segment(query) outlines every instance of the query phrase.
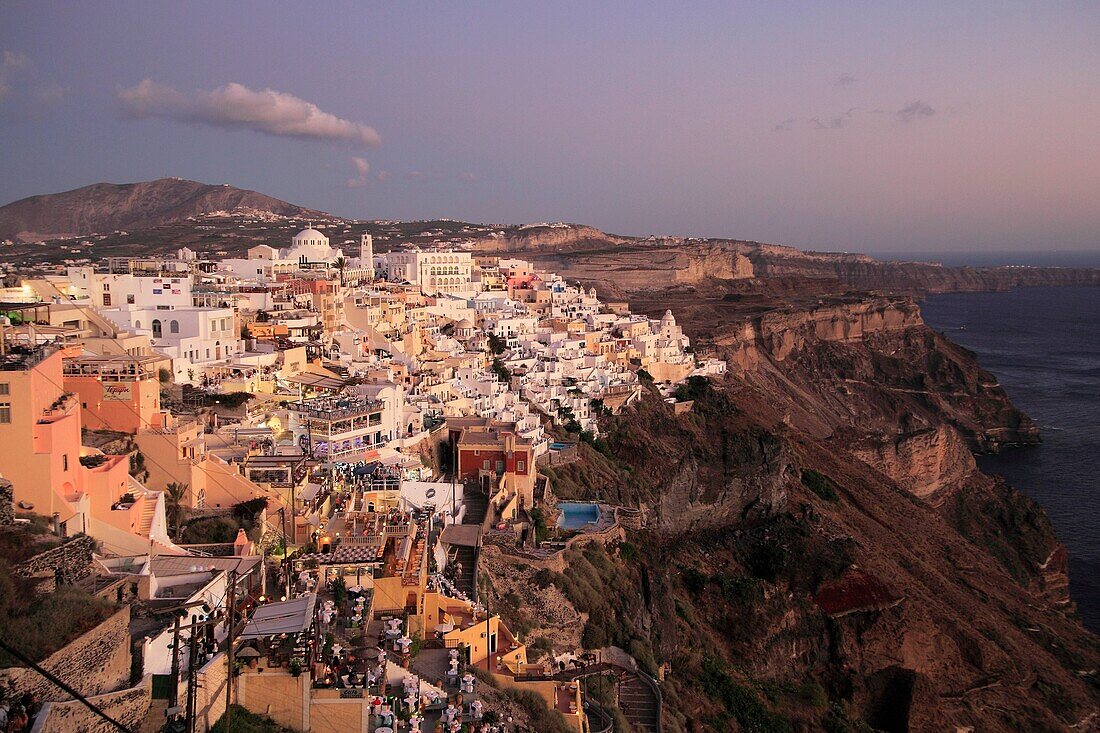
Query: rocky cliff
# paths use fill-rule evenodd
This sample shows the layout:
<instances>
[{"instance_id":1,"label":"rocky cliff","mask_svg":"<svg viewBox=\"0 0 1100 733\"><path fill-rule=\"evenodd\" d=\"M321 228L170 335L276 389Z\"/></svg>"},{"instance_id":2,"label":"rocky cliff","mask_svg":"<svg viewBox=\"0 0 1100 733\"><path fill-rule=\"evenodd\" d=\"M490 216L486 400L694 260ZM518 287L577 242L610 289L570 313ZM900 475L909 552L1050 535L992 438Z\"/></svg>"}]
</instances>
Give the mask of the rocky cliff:
<instances>
[{"instance_id":1,"label":"rocky cliff","mask_svg":"<svg viewBox=\"0 0 1100 733\"><path fill-rule=\"evenodd\" d=\"M510 251L541 263L571 279L600 284L614 292L625 294L676 285L701 285L717 280L735 280L754 277L770 280L797 278L852 290L889 292L914 295L939 292L1005 290L1021 286L1100 285L1100 268L1025 267L950 267L928 262L881 261L863 254L804 252L790 247L737 240L643 239L616 238L592 232L572 240L565 235L543 241L542 235L533 235L521 242L502 237L495 239L492 251Z\"/></svg>"},{"instance_id":2,"label":"rocky cliff","mask_svg":"<svg viewBox=\"0 0 1100 733\"><path fill-rule=\"evenodd\" d=\"M629 241L628 239L605 233L593 227L571 224L540 225L527 225L509 229L502 235L479 238L475 243L475 248L482 252L539 252L612 246Z\"/></svg>"},{"instance_id":3,"label":"rocky cliff","mask_svg":"<svg viewBox=\"0 0 1100 733\"><path fill-rule=\"evenodd\" d=\"M0 207L0 239L27 241L151 227L207 213L223 211L265 212L284 216L330 218L327 214L297 206L256 192L225 185L213 185L175 178L165 178L152 181L127 184L99 183L60 193L32 196Z\"/></svg>"},{"instance_id":4,"label":"rocky cliff","mask_svg":"<svg viewBox=\"0 0 1100 733\"><path fill-rule=\"evenodd\" d=\"M1095 730L1098 722L1100 642L1077 622L1067 593L1066 555L1042 509L1002 482L978 472L971 452L1038 440L1038 432L969 353L924 326L917 305L909 298L855 297L734 317L711 327L700 347L729 358L735 367L719 381L692 380L681 392L694 407L681 415L651 396L605 422L604 435L575 462L549 471L556 494L638 506L648 515L648 527L621 546L570 551L565 569L531 576L532 585L559 587L584 622L585 645L616 644L629 649L644 667L669 662L672 672L664 686L667 730L839 730L938 731ZM699 308L711 318L716 305L702 301Z\"/></svg>"}]
</instances>

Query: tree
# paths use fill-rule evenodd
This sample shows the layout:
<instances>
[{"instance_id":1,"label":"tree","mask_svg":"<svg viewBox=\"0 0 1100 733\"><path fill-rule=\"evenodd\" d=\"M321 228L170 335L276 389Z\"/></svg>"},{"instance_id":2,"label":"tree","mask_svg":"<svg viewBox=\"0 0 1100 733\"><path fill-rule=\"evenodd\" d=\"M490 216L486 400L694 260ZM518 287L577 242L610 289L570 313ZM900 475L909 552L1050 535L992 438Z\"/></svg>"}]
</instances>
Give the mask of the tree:
<instances>
[{"instance_id":1,"label":"tree","mask_svg":"<svg viewBox=\"0 0 1100 733\"><path fill-rule=\"evenodd\" d=\"M185 510L183 502L188 492L188 484L175 482L167 483L165 494L166 507L170 522L176 529L175 533L176 541L179 541L182 531L182 523Z\"/></svg>"},{"instance_id":2,"label":"tree","mask_svg":"<svg viewBox=\"0 0 1100 733\"><path fill-rule=\"evenodd\" d=\"M345 257L342 256L337 258L332 264L339 272L339 279L342 286L344 285L344 272L348 264Z\"/></svg>"}]
</instances>

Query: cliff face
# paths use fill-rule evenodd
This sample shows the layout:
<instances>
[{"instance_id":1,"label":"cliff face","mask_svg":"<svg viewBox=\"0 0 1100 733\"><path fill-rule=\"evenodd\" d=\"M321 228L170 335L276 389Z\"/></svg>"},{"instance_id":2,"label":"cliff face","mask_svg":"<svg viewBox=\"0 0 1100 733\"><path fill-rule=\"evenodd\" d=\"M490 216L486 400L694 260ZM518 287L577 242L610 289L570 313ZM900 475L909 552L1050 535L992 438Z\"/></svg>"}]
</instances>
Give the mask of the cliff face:
<instances>
[{"instance_id":1,"label":"cliff face","mask_svg":"<svg viewBox=\"0 0 1100 733\"><path fill-rule=\"evenodd\" d=\"M961 488L978 468L973 456L955 428L942 424L929 429L887 438L869 438L851 448L853 455L891 478L900 486L921 499L935 503L943 501L941 495Z\"/></svg>"},{"instance_id":2,"label":"cliff face","mask_svg":"<svg viewBox=\"0 0 1100 733\"><path fill-rule=\"evenodd\" d=\"M614 246L629 240L603 232L593 227L578 225L528 225L509 231L503 236L481 238L475 242L475 248L481 252L542 252L569 249Z\"/></svg>"},{"instance_id":3,"label":"cliff face","mask_svg":"<svg viewBox=\"0 0 1100 733\"><path fill-rule=\"evenodd\" d=\"M683 239L639 240L589 234L572 237L565 233L519 239L500 238L493 240L492 251L511 251L537 261L571 279L600 284L614 292L627 294L676 285L702 285L718 279L729 281L752 277L772 280L794 278L838 285L843 289L880 291L914 295L940 292L1005 290L1020 286L1100 285L1100 268L989 267L946 267L936 263L880 261L863 254L804 252L790 247L735 240L687 240Z\"/></svg>"},{"instance_id":4,"label":"cliff face","mask_svg":"<svg viewBox=\"0 0 1100 733\"><path fill-rule=\"evenodd\" d=\"M549 471L556 493L641 507L650 519L646 530L629 538L630 549L598 558L596 550L571 555L560 586L585 618L584 637L629 647L640 660L669 661L673 672L665 686L668 731L759 729L797 729L924 731L1092 730L1098 724L1100 643L1075 620L1068 594L1066 555L1042 509L1007 485L978 471L971 452L1038 440L1038 432L969 353L928 329L912 299L872 297L775 310L722 323L701 346L731 360L732 370L723 380L688 384L693 410L678 416L658 398L644 399L608 422L595 450L582 446L581 461ZM580 588L581 578L596 572L615 592L602 599ZM637 591L617 583L633 577Z\"/></svg>"}]
</instances>

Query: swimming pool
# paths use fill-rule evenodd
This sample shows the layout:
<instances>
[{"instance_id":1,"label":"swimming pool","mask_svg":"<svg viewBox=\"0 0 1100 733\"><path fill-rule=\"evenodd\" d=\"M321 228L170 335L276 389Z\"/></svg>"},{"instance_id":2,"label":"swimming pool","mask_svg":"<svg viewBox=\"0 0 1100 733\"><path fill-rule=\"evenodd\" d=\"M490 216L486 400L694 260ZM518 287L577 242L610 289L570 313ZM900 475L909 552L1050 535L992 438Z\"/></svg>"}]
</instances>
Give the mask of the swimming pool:
<instances>
[{"instance_id":1,"label":"swimming pool","mask_svg":"<svg viewBox=\"0 0 1100 733\"><path fill-rule=\"evenodd\" d=\"M569 447L568 443L553 442L549 446L551 450L560 451L565 449Z\"/></svg>"},{"instance_id":2,"label":"swimming pool","mask_svg":"<svg viewBox=\"0 0 1100 733\"><path fill-rule=\"evenodd\" d=\"M562 511L558 521L558 526L563 529L579 529L588 524L596 523L601 516L598 504L575 502L560 502L557 507Z\"/></svg>"}]
</instances>

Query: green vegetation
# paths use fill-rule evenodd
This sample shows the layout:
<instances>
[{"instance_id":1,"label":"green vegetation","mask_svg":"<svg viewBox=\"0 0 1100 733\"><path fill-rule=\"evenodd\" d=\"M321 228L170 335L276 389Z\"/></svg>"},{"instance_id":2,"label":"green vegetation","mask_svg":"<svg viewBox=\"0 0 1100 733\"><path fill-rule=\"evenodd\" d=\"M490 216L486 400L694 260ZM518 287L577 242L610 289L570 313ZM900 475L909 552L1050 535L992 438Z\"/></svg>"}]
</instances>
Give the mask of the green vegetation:
<instances>
[{"instance_id":1,"label":"green vegetation","mask_svg":"<svg viewBox=\"0 0 1100 733\"><path fill-rule=\"evenodd\" d=\"M228 543L235 541L239 529L244 529L247 535L252 536L257 526L256 522L257 514L267 506L267 498L259 497L235 505L231 514L205 518L190 522L182 532L182 542L186 544L205 544Z\"/></svg>"},{"instance_id":2,"label":"green vegetation","mask_svg":"<svg viewBox=\"0 0 1100 733\"><path fill-rule=\"evenodd\" d=\"M490 333L487 337L489 348L494 355L499 355L504 353L507 349L507 345L505 341L497 335Z\"/></svg>"},{"instance_id":3,"label":"green vegetation","mask_svg":"<svg viewBox=\"0 0 1100 733\"><path fill-rule=\"evenodd\" d=\"M543 698L535 692L524 690L509 689L503 691L503 695L521 707L530 718L532 729L541 733L571 733L572 729L558 711L549 709Z\"/></svg>"},{"instance_id":4,"label":"green vegetation","mask_svg":"<svg viewBox=\"0 0 1100 733\"><path fill-rule=\"evenodd\" d=\"M708 656L703 660L702 689L712 699L723 704L727 714L737 721L741 730L753 733L785 733L793 730L790 722L778 714L770 710L751 687L739 683L730 675L726 666L721 660ZM718 727L729 727L725 724Z\"/></svg>"},{"instance_id":5,"label":"green vegetation","mask_svg":"<svg viewBox=\"0 0 1100 733\"><path fill-rule=\"evenodd\" d=\"M184 483L171 482L166 485L165 498L168 522L171 527L175 527L175 537L178 542L182 529L182 525L186 512L184 505L184 499L188 492L188 484Z\"/></svg>"},{"instance_id":6,"label":"green vegetation","mask_svg":"<svg viewBox=\"0 0 1100 733\"><path fill-rule=\"evenodd\" d=\"M211 398L214 403L220 406L231 409L235 409L246 403L249 400L254 398L254 394L247 392L234 392L230 393L213 395Z\"/></svg>"},{"instance_id":7,"label":"green vegetation","mask_svg":"<svg viewBox=\"0 0 1100 733\"><path fill-rule=\"evenodd\" d=\"M512 376L511 372L503 363L500 359L494 359L492 363L492 369L498 380L506 383L510 382Z\"/></svg>"},{"instance_id":8,"label":"green vegetation","mask_svg":"<svg viewBox=\"0 0 1100 733\"><path fill-rule=\"evenodd\" d=\"M548 573L547 578L562 590L577 609L588 614L588 619L582 632L582 646L588 649L601 648L610 644L629 650L645 672L656 675L657 662L647 635L641 625L645 600L638 591L648 587L648 576L644 564L625 560L629 556L637 556L636 548L631 545L624 555L620 548L619 558L613 558L602 544L593 541L578 549L568 549L566 555L568 564L563 574ZM542 579L536 574L536 583Z\"/></svg>"},{"instance_id":9,"label":"green vegetation","mask_svg":"<svg viewBox=\"0 0 1100 733\"><path fill-rule=\"evenodd\" d=\"M115 610L114 604L96 597L76 587L61 585L54 592L39 596L32 592L27 579L14 577L6 561L0 561L0 632L5 640L15 645L23 654L38 662L52 654L77 637L93 628L110 616ZM22 665L5 652L0 651L0 668Z\"/></svg>"},{"instance_id":10,"label":"green vegetation","mask_svg":"<svg viewBox=\"0 0 1100 733\"><path fill-rule=\"evenodd\" d=\"M801 473L801 478L802 484L812 491L815 495L824 500L833 502L838 501L839 497L835 485L829 478L817 471L810 469L803 469Z\"/></svg>"},{"instance_id":11,"label":"green vegetation","mask_svg":"<svg viewBox=\"0 0 1100 733\"><path fill-rule=\"evenodd\" d=\"M677 386L673 393L677 401L692 401L700 399L710 391L710 385L706 378L701 376L691 376L684 382Z\"/></svg>"},{"instance_id":12,"label":"green vegetation","mask_svg":"<svg viewBox=\"0 0 1100 733\"><path fill-rule=\"evenodd\" d=\"M546 522L546 517L541 508L535 507L528 511L530 517L535 535L536 542L541 543L546 540L549 535L549 529Z\"/></svg>"},{"instance_id":13,"label":"green vegetation","mask_svg":"<svg viewBox=\"0 0 1100 733\"><path fill-rule=\"evenodd\" d=\"M254 713L238 705L231 705L231 727L232 733L292 733L292 730L279 725L269 717ZM223 715L211 728L211 733L226 733L226 723Z\"/></svg>"}]
</instances>

